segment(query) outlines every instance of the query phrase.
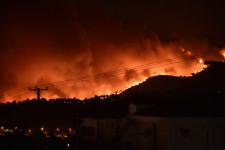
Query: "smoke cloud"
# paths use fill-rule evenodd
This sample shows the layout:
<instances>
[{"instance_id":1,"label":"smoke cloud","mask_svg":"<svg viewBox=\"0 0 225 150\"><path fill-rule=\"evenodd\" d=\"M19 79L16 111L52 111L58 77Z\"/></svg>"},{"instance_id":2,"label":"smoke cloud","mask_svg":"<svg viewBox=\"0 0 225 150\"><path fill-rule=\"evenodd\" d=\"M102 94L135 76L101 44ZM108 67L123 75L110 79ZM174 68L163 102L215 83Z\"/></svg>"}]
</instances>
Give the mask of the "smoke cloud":
<instances>
[{"instance_id":1,"label":"smoke cloud","mask_svg":"<svg viewBox=\"0 0 225 150\"><path fill-rule=\"evenodd\" d=\"M156 74L166 73L173 75L187 75L203 67L196 59L191 61L182 61L176 64L166 65L172 60L183 55L188 56L188 51L199 54L202 59L221 60L222 56L217 52L217 48L211 45L203 39L198 39L191 37L181 37L168 41L160 40L160 37L143 22L139 22L129 23L121 19L111 15L108 11L97 5L90 5L93 7L80 7L79 2L66 1L45 1L29 2L25 1L4 3L1 13L2 23L0 27L0 49L1 53L0 60L0 67L1 71L0 76L0 96L6 96L8 92L25 87L37 85L45 85L50 82L49 87L49 91L44 92L42 96L47 98L70 97L84 98L102 94L110 94L114 92L128 87L133 82L137 82ZM28 97L33 99L34 95L28 94L16 98L12 96L0 99L2 101L11 101L15 99L21 100ZM78 79L58 86L55 81L64 81L70 79ZM151 64L150 66L132 68L144 64ZM161 61L168 60L162 65L157 67ZM97 74L109 72L101 76ZM211 55L203 55L209 52Z\"/></svg>"}]
</instances>

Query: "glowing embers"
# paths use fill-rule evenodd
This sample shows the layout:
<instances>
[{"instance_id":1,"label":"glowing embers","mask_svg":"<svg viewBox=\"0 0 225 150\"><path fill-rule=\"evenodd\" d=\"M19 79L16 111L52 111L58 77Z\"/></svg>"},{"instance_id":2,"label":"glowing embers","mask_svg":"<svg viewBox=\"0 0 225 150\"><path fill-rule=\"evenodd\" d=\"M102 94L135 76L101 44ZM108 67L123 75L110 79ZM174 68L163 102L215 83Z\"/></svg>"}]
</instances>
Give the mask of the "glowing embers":
<instances>
[{"instance_id":1,"label":"glowing embers","mask_svg":"<svg viewBox=\"0 0 225 150\"><path fill-rule=\"evenodd\" d=\"M128 84L127 86L128 87L124 89L126 90L132 87L140 84L147 80L147 77L143 77L142 80L138 81L134 81Z\"/></svg>"},{"instance_id":2,"label":"glowing embers","mask_svg":"<svg viewBox=\"0 0 225 150\"><path fill-rule=\"evenodd\" d=\"M223 48L220 52L221 54L224 58L225 60L225 48Z\"/></svg>"},{"instance_id":3,"label":"glowing embers","mask_svg":"<svg viewBox=\"0 0 225 150\"><path fill-rule=\"evenodd\" d=\"M201 65L203 63L203 59L201 58L198 59L198 60Z\"/></svg>"},{"instance_id":4,"label":"glowing embers","mask_svg":"<svg viewBox=\"0 0 225 150\"><path fill-rule=\"evenodd\" d=\"M152 77L162 75L169 75L174 76L185 77L189 77L194 75L202 71L206 68L207 68L207 65L204 65L204 60L201 58L197 58L196 67L195 65L196 69L194 71L187 75L177 74L176 74L161 72L154 73L150 76ZM130 82L131 83L127 84L127 88L126 88L123 90L121 90L122 92L132 87L140 84L146 81L149 77L143 77L142 80ZM118 93L116 94L118 94L122 93L120 92Z\"/></svg>"},{"instance_id":5,"label":"glowing embers","mask_svg":"<svg viewBox=\"0 0 225 150\"><path fill-rule=\"evenodd\" d=\"M121 58L123 57L123 61L120 63L121 59L118 60L113 61L113 64L107 62L108 58L105 63L101 63L101 69L93 67L90 73L88 70L87 74L85 68L79 69L85 73L77 77L76 76L72 77L65 73L58 75L59 71L57 72L48 72L49 79L41 80L40 84L49 86L52 89L42 94L41 97L48 99L71 97L75 97L81 99L90 98L96 95L105 95L118 94L131 87L138 85L143 82L147 79L154 76L162 75L181 76L181 77L190 76L197 73L201 71L205 68L204 64L204 60L201 54L197 51L186 50L183 48L163 46L158 48L157 53L154 51L147 52L140 58L135 55L135 58L128 55L121 55ZM15 94L9 99L12 101L16 98L21 95L20 99L23 100L27 98L32 98L36 95L27 93L26 89L21 93ZM66 69L64 64L62 70ZM101 70L100 74L98 70ZM225 51L222 53L225 54Z\"/></svg>"}]
</instances>

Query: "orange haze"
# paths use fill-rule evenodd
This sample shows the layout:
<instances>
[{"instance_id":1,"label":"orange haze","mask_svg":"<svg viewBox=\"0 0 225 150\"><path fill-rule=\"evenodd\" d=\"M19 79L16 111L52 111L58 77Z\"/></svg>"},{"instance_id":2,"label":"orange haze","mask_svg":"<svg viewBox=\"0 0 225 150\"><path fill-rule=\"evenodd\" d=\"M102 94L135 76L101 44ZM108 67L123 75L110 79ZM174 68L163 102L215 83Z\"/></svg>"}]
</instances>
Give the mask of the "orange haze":
<instances>
[{"instance_id":1,"label":"orange haze","mask_svg":"<svg viewBox=\"0 0 225 150\"><path fill-rule=\"evenodd\" d=\"M45 2L45 5L39 4L31 4L19 3L16 5L9 5L5 10L6 14L4 22L1 26L1 56L0 65L1 73L0 77L1 81L0 90L1 102L10 101L36 97L35 93L27 91L27 87L32 86L38 86L45 87L45 85L49 85L49 90L42 93L41 97L50 98L65 97L88 98L96 95L111 94L125 89L131 86L139 83L152 76L160 74L164 74L180 76L186 76L191 74L204 68L203 60L223 60L224 51L220 53L218 49L212 46L203 40L192 38L180 37L175 40L167 41L162 41L158 35L142 24L126 24L119 20L105 16L104 13L93 10L87 14L78 12L74 5L64 2L57 2L53 8L50 3ZM16 93L10 93L22 88L26 88ZM55 83L58 81L63 81L73 79L67 82L63 82ZM78 80L81 77L85 78Z\"/></svg>"}]
</instances>

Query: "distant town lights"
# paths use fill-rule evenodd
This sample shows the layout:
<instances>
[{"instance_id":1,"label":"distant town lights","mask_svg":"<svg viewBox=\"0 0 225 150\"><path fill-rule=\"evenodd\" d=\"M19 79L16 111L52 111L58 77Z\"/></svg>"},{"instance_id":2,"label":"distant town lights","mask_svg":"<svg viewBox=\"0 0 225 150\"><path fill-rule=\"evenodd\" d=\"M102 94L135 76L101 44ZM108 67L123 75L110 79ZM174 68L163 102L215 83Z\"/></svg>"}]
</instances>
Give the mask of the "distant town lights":
<instances>
[{"instance_id":1,"label":"distant town lights","mask_svg":"<svg viewBox=\"0 0 225 150\"><path fill-rule=\"evenodd\" d=\"M67 147L70 147L70 144L68 142Z\"/></svg>"}]
</instances>

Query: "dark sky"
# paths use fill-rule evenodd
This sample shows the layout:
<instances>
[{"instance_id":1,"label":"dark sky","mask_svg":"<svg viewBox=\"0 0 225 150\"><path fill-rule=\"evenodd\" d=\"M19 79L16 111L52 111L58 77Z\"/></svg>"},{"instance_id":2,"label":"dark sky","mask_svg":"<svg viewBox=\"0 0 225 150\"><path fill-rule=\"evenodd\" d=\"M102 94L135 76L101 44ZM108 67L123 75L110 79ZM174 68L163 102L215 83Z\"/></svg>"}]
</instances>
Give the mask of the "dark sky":
<instances>
[{"instance_id":1,"label":"dark sky","mask_svg":"<svg viewBox=\"0 0 225 150\"><path fill-rule=\"evenodd\" d=\"M117 0L111 0L107 1L101 0L96 1L86 0L77 0L76 3L80 12L85 13L92 13L97 10L98 11L106 12L108 18L115 18L120 20L126 24L139 24L146 25L149 29L154 31L161 35L161 38L169 39L173 37L184 36L193 36L201 38L206 38L220 46L224 46L225 28L225 6L224 1L200 0L201 1L191 0L184 0L186 1L178 0L159 0L155 1L147 0L141 0L137 1L131 0L125 0L121 1ZM84 10L85 12L81 11Z\"/></svg>"},{"instance_id":2,"label":"dark sky","mask_svg":"<svg viewBox=\"0 0 225 150\"><path fill-rule=\"evenodd\" d=\"M60 14L62 10L70 5L76 9L78 17L88 21L90 18L94 18L98 21L98 19L102 20L121 21L125 26L140 25L147 28L160 35L162 39L168 40L172 38L176 38L180 36L191 36L208 39L215 44L219 46L224 46L225 28L224 30L225 22L225 8L224 1L220 0L203 0L198 1L192 0L184 0L186 1L178 0L162 0L158 1L144 0L106 0L108 1L102 0L67 0L63 2L59 0L53 1L54 0L42 1L36 1L20 0L22 1L11 0L6 3L2 2L1 9L3 13L3 24L4 20L4 17L8 16L10 20L10 17L7 11L13 12L14 10L16 14L19 7L21 13L31 13L31 18L33 13L40 13L40 17L48 8L48 11L54 10L53 14L56 13ZM12 7L9 11L8 7ZM45 9L42 13L41 9ZM25 5L28 8L24 8Z\"/></svg>"}]
</instances>

